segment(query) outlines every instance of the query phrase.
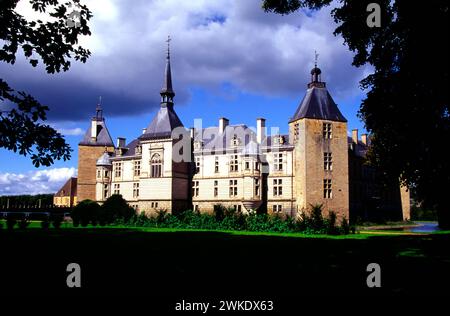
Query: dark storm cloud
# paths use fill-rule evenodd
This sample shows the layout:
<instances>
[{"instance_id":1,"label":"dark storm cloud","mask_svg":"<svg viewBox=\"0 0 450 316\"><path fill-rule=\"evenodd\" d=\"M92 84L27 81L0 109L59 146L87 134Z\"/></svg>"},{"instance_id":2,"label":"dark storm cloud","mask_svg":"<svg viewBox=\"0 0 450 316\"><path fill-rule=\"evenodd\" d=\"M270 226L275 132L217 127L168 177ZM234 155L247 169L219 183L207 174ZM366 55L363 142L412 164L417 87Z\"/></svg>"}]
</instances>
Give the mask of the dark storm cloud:
<instances>
[{"instance_id":1,"label":"dark storm cloud","mask_svg":"<svg viewBox=\"0 0 450 316\"><path fill-rule=\"evenodd\" d=\"M103 103L108 116L131 115L150 112L159 105L159 91L161 87L165 60L165 39L169 33L172 38L172 67L177 104L184 104L189 98L189 88L193 86L200 87L214 92L226 82L243 91L262 95L291 96L302 95L309 78L309 72L313 65L315 48L319 53L319 64L323 72L323 77L337 97L358 93L357 81L363 77L363 70L351 67L352 55L343 44L342 39L331 35L336 27L330 16L330 8L306 15L302 11L286 17L262 12L260 0L239 1L235 0L210 1L204 0L180 1L144 1L106 0L86 2L94 14L92 25L92 36L82 40L81 44L91 49L93 55L86 64L75 64L68 73L51 76L39 69L34 69L20 60L13 66L0 65L2 75L14 88L27 91L51 108L50 119L54 121L75 121L84 120L92 115L99 95L103 96Z\"/></svg>"}]
</instances>

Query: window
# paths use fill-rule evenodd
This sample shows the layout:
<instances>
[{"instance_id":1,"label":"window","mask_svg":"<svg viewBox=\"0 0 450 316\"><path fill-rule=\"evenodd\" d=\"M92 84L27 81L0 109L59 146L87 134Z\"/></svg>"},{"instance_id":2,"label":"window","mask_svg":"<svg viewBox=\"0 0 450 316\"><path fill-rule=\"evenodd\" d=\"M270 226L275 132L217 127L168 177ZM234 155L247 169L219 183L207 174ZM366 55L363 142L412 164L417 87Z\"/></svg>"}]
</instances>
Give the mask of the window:
<instances>
[{"instance_id":1,"label":"window","mask_svg":"<svg viewBox=\"0 0 450 316\"><path fill-rule=\"evenodd\" d=\"M196 157L195 160L196 169L196 173L199 173L200 171L200 157Z\"/></svg>"},{"instance_id":2,"label":"window","mask_svg":"<svg viewBox=\"0 0 450 316\"><path fill-rule=\"evenodd\" d=\"M141 168L141 161L134 161L134 176L140 176Z\"/></svg>"},{"instance_id":3,"label":"window","mask_svg":"<svg viewBox=\"0 0 450 316\"><path fill-rule=\"evenodd\" d=\"M253 195L258 196L260 195L260 182L258 178L256 178L255 181L255 194Z\"/></svg>"},{"instance_id":4,"label":"window","mask_svg":"<svg viewBox=\"0 0 450 316\"><path fill-rule=\"evenodd\" d=\"M139 183L133 183L133 196L134 198L138 198L139 196Z\"/></svg>"},{"instance_id":5,"label":"window","mask_svg":"<svg viewBox=\"0 0 450 316\"><path fill-rule=\"evenodd\" d=\"M299 136L299 123L296 123L294 126L294 142L296 142L298 140Z\"/></svg>"},{"instance_id":6,"label":"window","mask_svg":"<svg viewBox=\"0 0 450 316\"><path fill-rule=\"evenodd\" d=\"M197 197L199 194L199 181L192 181L192 196Z\"/></svg>"},{"instance_id":7,"label":"window","mask_svg":"<svg viewBox=\"0 0 450 316\"><path fill-rule=\"evenodd\" d=\"M97 178L101 178L101 170L97 170Z\"/></svg>"},{"instance_id":8,"label":"window","mask_svg":"<svg viewBox=\"0 0 450 316\"><path fill-rule=\"evenodd\" d=\"M238 193L237 184L237 180L230 180L229 183L229 193L230 197L236 197Z\"/></svg>"},{"instance_id":9,"label":"window","mask_svg":"<svg viewBox=\"0 0 450 316\"><path fill-rule=\"evenodd\" d=\"M274 179L273 182L273 195L276 196L281 196L282 194L282 179Z\"/></svg>"},{"instance_id":10,"label":"window","mask_svg":"<svg viewBox=\"0 0 450 316\"><path fill-rule=\"evenodd\" d=\"M217 197L218 195L218 181L216 180L214 180L214 197Z\"/></svg>"},{"instance_id":11,"label":"window","mask_svg":"<svg viewBox=\"0 0 450 316\"><path fill-rule=\"evenodd\" d=\"M137 145L135 150L136 154L141 154L142 152L142 146L141 145Z\"/></svg>"},{"instance_id":12,"label":"window","mask_svg":"<svg viewBox=\"0 0 450 316\"><path fill-rule=\"evenodd\" d=\"M215 157L215 172L218 173L219 171L219 157Z\"/></svg>"},{"instance_id":13,"label":"window","mask_svg":"<svg viewBox=\"0 0 450 316\"><path fill-rule=\"evenodd\" d=\"M277 171L282 171L283 169L283 154L281 153L275 153L274 156L274 169Z\"/></svg>"},{"instance_id":14,"label":"window","mask_svg":"<svg viewBox=\"0 0 450 316\"><path fill-rule=\"evenodd\" d=\"M259 162L255 162L255 170L258 171L260 170L260 163Z\"/></svg>"},{"instance_id":15,"label":"window","mask_svg":"<svg viewBox=\"0 0 450 316\"><path fill-rule=\"evenodd\" d=\"M275 213L282 212L282 205L273 205L273 212Z\"/></svg>"},{"instance_id":16,"label":"window","mask_svg":"<svg viewBox=\"0 0 450 316\"><path fill-rule=\"evenodd\" d=\"M194 206L194 210L195 212L199 212L199 205L197 204L192 205Z\"/></svg>"},{"instance_id":17,"label":"window","mask_svg":"<svg viewBox=\"0 0 450 316\"><path fill-rule=\"evenodd\" d=\"M120 184L114 184L114 194L120 194Z\"/></svg>"},{"instance_id":18,"label":"window","mask_svg":"<svg viewBox=\"0 0 450 316\"><path fill-rule=\"evenodd\" d=\"M151 202L151 208L158 208L158 202Z\"/></svg>"},{"instance_id":19,"label":"window","mask_svg":"<svg viewBox=\"0 0 450 316\"><path fill-rule=\"evenodd\" d=\"M161 158L159 154L154 154L151 159L151 177L155 178L160 177L161 177L162 172L162 163Z\"/></svg>"},{"instance_id":20,"label":"window","mask_svg":"<svg viewBox=\"0 0 450 316\"><path fill-rule=\"evenodd\" d=\"M324 179L323 182L323 190L324 198L328 199L332 198L332 184L331 179Z\"/></svg>"},{"instance_id":21,"label":"window","mask_svg":"<svg viewBox=\"0 0 450 316\"><path fill-rule=\"evenodd\" d=\"M230 171L233 172L237 172L238 170L238 155L231 155L230 166Z\"/></svg>"},{"instance_id":22,"label":"window","mask_svg":"<svg viewBox=\"0 0 450 316\"><path fill-rule=\"evenodd\" d=\"M250 163L251 162L247 161L245 163L245 169L248 170L250 169Z\"/></svg>"},{"instance_id":23,"label":"window","mask_svg":"<svg viewBox=\"0 0 450 316\"><path fill-rule=\"evenodd\" d=\"M323 123L323 138L326 139L331 139L332 137L332 124L330 123Z\"/></svg>"},{"instance_id":24,"label":"window","mask_svg":"<svg viewBox=\"0 0 450 316\"><path fill-rule=\"evenodd\" d=\"M241 210L241 205L233 205L233 208L236 210L234 211L241 212L242 208Z\"/></svg>"},{"instance_id":25,"label":"window","mask_svg":"<svg viewBox=\"0 0 450 316\"><path fill-rule=\"evenodd\" d=\"M333 170L332 169L332 156L331 152L325 152L324 155L324 170L329 171Z\"/></svg>"},{"instance_id":26,"label":"window","mask_svg":"<svg viewBox=\"0 0 450 316\"><path fill-rule=\"evenodd\" d=\"M234 146L238 146L240 143L240 141L237 135L235 134L234 134L232 139L231 141L231 145Z\"/></svg>"},{"instance_id":27,"label":"window","mask_svg":"<svg viewBox=\"0 0 450 316\"><path fill-rule=\"evenodd\" d=\"M107 170L106 169L104 175L105 173L105 178L108 178L109 176L109 171Z\"/></svg>"},{"instance_id":28,"label":"window","mask_svg":"<svg viewBox=\"0 0 450 316\"><path fill-rule=\"evenodd\" d=\"M104 199L108 198L109 196L109 186L110 185L106 184L104 186Z\"/></svg>"},{"instance_id":29,"label":"window","mask_svg":"<svg viewBox=\"0 0 450 316\"><path fill-rule=\"evenodd\" d=\"M119 162L114 164L115 173L115 177L121 177L122 167L122 163Z\"/></svg>"}]
</instances>

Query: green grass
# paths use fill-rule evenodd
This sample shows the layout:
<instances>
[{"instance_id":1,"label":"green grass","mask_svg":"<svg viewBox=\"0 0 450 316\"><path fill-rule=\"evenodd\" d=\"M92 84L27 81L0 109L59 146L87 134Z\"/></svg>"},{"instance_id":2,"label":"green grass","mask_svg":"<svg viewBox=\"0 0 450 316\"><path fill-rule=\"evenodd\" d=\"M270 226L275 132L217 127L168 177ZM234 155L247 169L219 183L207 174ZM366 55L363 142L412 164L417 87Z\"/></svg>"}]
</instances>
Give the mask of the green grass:
<instances>
[{"instance_id":1,"label":"green grass","mask_svg":"<svg viewBox=\"0 0 450 316\"><path fill-rule=\"evenodd\" d=\"M343 236L266 233L239 231L215 231L159 228L99 227L50 229L46 231L40 229L40 222L32 222L27 230L0 231L1 256L0 265L1 277L0 294L5 292L18 295L38 293L48 295L74 295L65 285L67 263L78 262L82 269L82 289L76 293L89 294L142 295L155 298L161 297L180 299L187 296L231 298L252 296L268 299L279 296L332 295L396 295L400 294L437 295L444 293L448 284L450 267L450 234L406 235L371 235L367 233ZM368 289L365 284L367 265L373 262L379 263L382 269L382 289Z\"/></svg>"}]
</instances>

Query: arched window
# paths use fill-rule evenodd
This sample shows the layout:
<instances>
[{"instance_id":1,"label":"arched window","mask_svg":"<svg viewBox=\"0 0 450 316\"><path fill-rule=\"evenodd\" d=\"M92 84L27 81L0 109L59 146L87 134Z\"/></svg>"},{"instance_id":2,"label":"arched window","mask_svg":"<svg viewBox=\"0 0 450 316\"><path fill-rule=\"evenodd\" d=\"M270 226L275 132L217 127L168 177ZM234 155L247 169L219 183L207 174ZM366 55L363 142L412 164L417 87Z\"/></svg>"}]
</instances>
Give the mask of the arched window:
<instances>
[{"instance_id":1,"label":"arched window","mask_svg":"<svg viewBox=\"0 0 450 316\"><path fill-rule=\"evenodd\" d=\"M162 173L162 165L161 156L158 154L154 154L151 159L151 177L161 177Z\"/></svg>"}]
</instances>

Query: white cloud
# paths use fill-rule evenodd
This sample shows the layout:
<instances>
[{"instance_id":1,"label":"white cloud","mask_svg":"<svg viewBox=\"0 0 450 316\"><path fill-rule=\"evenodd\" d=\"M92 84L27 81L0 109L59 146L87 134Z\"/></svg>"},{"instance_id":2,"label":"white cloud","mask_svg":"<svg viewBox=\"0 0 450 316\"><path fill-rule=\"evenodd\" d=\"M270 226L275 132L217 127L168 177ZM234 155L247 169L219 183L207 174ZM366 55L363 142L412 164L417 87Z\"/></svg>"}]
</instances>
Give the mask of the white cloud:
<instances>
[{"instance_id":1,"label":"white cloud","mask_svg":"<svg viewBox=\"0 0 450 316\"><path fill-rule=\"evenodd\" d=\"M64 128L62 129L58 129L58 132L62 134L62 135L69 136L77 136L82 135L86 132L80 128L64 129Z\"/></svg>"},{"instance_id":2,"label":"white cloud","mask_svg":"<svg viewBox=\"0 0 450 316\"><path fill-rule=\"evenodd\" d=\"M77 170L73 168L57 168L37 170L24 173L0 173L0 195L34 194L49 193L54 193L71 177L76 176Z\"/></svg>"}]
</instances>

